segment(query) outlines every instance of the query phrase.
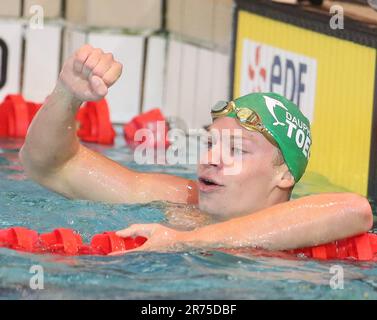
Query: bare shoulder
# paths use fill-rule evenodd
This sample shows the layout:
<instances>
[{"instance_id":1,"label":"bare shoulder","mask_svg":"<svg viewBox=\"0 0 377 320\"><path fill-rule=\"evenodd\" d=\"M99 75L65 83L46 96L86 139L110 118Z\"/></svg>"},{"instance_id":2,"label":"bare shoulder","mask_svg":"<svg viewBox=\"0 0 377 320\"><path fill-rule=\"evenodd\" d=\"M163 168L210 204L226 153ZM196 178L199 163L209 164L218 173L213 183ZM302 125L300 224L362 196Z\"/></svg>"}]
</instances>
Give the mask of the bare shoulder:
<instances>
[{"instance_id":1,"label":"bare shoulder","mask_svg":"<svg viewBox=\"0 0 377 320\"><path fill-rule=\"evenodd\" d=\"M211 224L215 221L207 214L199 210L198 205L190 204L185 204L173 203L167 202L164 207L164 210L168 224L172 227L182 230L191 230Z\"/></svg>"}]
</instances>

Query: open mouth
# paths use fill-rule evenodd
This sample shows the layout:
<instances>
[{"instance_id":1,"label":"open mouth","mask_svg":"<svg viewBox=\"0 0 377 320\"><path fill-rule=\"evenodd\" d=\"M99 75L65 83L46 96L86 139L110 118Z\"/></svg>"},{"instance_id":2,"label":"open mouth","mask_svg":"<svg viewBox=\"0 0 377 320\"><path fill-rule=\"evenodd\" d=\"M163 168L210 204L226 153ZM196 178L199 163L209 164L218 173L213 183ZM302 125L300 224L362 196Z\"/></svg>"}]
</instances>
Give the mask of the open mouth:
<instances>
[{"instance_id":1,"label":"open mouth","mask_svg":"<svg viewBox=\"0 0 377 320\"><path fill-rule=\"evenodd\" d=\"M224 186L220 184L219 184L212 180L207 178L199 178L199 180L198 178L199 182L207 186Z\"/></svg>"}]
</instances>

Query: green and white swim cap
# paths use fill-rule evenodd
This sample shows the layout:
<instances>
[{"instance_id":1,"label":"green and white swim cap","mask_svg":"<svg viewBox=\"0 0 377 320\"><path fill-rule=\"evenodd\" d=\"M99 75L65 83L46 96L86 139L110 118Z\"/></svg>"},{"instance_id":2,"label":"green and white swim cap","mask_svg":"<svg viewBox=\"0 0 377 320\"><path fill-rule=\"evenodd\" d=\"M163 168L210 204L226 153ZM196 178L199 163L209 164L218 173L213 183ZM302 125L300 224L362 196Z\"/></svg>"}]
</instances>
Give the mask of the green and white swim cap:
<instances>
[{"instance_id":1,"label":"green and white swim cap","mask_svg":"<svg viewBox=\"0 0 377 320\"><path fill-rule=\"evenodd\" d=\"M293 102L278 94L274 93L252 93L238 98L234 100L235 108L247 108L257 113L260 117L261 121L267 132L271 135L278 145L281 151L285 161L296 182L298 182L304 173L307 166L310 155L310 149L312 141L310 129L310 122ZM225 116L237 118L237 113L234 111Z\"/></svg>"}]
</instances>

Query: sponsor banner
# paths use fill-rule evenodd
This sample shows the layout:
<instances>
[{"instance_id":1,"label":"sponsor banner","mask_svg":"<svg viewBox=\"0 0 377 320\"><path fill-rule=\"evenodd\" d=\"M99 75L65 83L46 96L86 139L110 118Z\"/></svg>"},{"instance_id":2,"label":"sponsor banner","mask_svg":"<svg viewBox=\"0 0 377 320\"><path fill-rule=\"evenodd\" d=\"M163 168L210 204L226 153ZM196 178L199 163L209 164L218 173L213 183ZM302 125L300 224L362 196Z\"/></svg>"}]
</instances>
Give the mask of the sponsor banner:
<instances>
[{"instance_id":1,"label":"sponsor banner","mask_svg":"<svg viewBox=\"0 0 377 320\"><path fill-rule=\"evenodd\" d=\"M242 95L252 92L272 92L279 93L297 104L303 113L311 122L313 118L316 78L316 60L287 50L283 50L276 47L253 41L250 39L244 39L243 42L241 85L240 92Z\"/></svg>"},{"instance_id":2,"label":"sponsor banner","mask_svg":"<svg viewBox=\"0 0 377 320\"><path fill-rule=\"evenodd\" d=\"M308 23L303 17L291 14L290 18L296 25L272 19L268 8L260 4L261 9L259 14L254 13L238 8L236 15L237 21L237 29L235 33L233 99L248 92L263 91L272 91L284 95L295 102L311 122L312 147L307 172L317 173L328 178L333 184L364 195L368 195L368 180L375 165L370 161L376 148L371 143L374 100L376 57L376 49L372 47L311 30L298 26L300 20L305 27ZM329 27L321 21L311 20L312 25L321 24L322 31ZM250 8L258 7L245 1L244 6Z\"/></svg>"}]
</instances>

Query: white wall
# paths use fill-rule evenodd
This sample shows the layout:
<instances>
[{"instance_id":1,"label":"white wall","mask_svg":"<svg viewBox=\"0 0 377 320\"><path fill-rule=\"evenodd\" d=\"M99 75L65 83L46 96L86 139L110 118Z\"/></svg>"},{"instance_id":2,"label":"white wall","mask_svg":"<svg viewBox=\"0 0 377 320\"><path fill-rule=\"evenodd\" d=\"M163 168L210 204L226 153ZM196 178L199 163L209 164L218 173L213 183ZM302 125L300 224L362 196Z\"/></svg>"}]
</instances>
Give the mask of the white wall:
<instances>
[{"instance_id":1,"label":"white wall","mask_svg":"<svg viewBox=\"0 0 377 320\"><path fill-rule=\"evenodd\" d=\"M35 102L43 102L53 89L59 74L60 68L61 42L61 27L58 25L47 25L46 22L43 29L32 29L28 27L25 34L25 55L22 93L25 99Z\"/></svg>"},{"instance_id":2,"label":"white wall","mask_svg":"<svg viewBox=\"0 0 377 320\"><path fill-rule=\"evenodd\" d=\"M99 47L106 52L112 52L115 58L123 64L123 71L122 75L116 83L110 89L106 98L109 104L110 110L111 121L115 123L121 123L128 122L133 117L139 113L141 105L141 87L143 64L144 40L146 39L142 36L137 36L91 32L89 34L88 41L92 46Z\"/></svg>"},{"instance_id":3,"label":"white wall","mask_svg":"<svg viewBox=\"0 0 377 320\"><path fill-rule=\"evenodd\" d=\"M162 108L163 104L163 91L165 83L166 51L167 41L165 37L159 36L152 36L148 38L148 43L145 70L145 74L143 90L143 105L142 110L147 111L154 108Z\"/></svg>"},{"instance_id":4,"label":"white wall","mask_svg":"<svg viewBox=\"0 0 377 320\"><path fill-rule=\"evenodd\" d=\"M229 56L218 52L174 40L170 40L168 45L167 68L166 81L164 97L164 113L169 116L178 116L184 120L189 128L199 128L211 123L210 111L211 106L219 100L229 100Z\"/></svg>"},{"instance_id":5,"label":"white wall","mask_svg":"<svg viewBox=\"0 0 377 320\"><path fill-rule=\"evenodd\" d=\"M25 56L23 73L21 76L23 23L22 21L0 21L0 37L6 41L10 49L8 67L8 77L6 85L0 92L0 100L8 93L22 93L26 99L35 102L43 102L47 96L53 90L63 61L85 43L89 43L95 47L100 47L106 52L112 52L115 58L121 62L124 67L122 76L114 86L110 88L107 98L110 108L111 121L115 123L125 123L142 111L147 111L153 108L161 108L163 113L167 116L177 116L183 119L189 128L198 128L211 123L210 112L211 106L219 100L228 100L229 73L229 56L221 53L183 42L157 35L153 35L148 38L147 55L144 60L146 36L121 34L112 32L87 31L70 27L66 27L63 35L61 26L46 22L44 29L31 29L25 26ZM19 87L23 76L22 88Z\"/></svg>"},{"instance_id":6,"label":"white wall","mask_svg":"<svg viewBox=\"0 0 377 320\"><path fill-rule=\"evenodd\" d=\"M4 85L0 90L0 101L2 101L7 94L16 94L20 92L20 83L21 77L20 72L21 68L22 48L22 23L17 21L5 21L0 21L0 37L5 43L8 50L7 63L6 77L6 81ZM4 68L6 66L0 66L0 69ZM1 56L0 58L0 64L1 62ZM1 55L5 53L0 53Z\"/></svg>"}]
</instances>

